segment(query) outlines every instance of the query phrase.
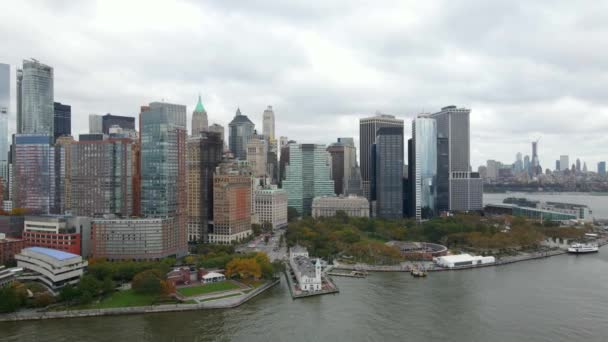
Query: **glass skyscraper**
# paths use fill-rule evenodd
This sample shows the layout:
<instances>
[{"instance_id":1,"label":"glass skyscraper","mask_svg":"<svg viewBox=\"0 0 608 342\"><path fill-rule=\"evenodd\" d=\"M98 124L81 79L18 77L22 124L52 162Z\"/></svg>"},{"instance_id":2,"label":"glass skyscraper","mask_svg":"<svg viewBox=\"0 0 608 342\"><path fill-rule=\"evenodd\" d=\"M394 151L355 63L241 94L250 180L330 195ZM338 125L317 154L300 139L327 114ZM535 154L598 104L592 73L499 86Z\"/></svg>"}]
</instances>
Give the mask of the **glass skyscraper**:
<instances>
[{"instance_id":1,"label":"glass skyscraper","mask_svg":"<svg viewBox=\"0 0 608 342\"><path fill-rule=\"evenodd\" d=\"M36 60L23 60L23 68L17 71L17 132L27 134L46 134L50 136L54 136L54 75L53 68Z\"/></svg>"},{"instance_id":2,"label":"glass skyscraper","mask_svg":"<svg viewBox=\"0 0 608 342\"><path fill-rule=\"evenodd\" d=\"M3 179L4 185L8 184L8 153L9 149L8 134L8 124L10 105L10 65L0 63L0 176Z\"/></svg>"},{"instance_id":3,"label":"glass skyscraper","mask_svg":"<svg viewBox=\"0 0 608 342\"><path fill-rule=\"evenodd\" d=\"M376 216L381 218L392 219L399 219L403 217L403 178L404 156L403 127L380 127L376 133L376 142L373 149L375 171L372 176L372 188L375 192L371 197L376 200Z\"/></svg>"},{"instance_id":4,"label":"glass skyscraper","mask_svg":"<svg viewBox=\"0 0 608 342\"><path fill-rule=\"evenodd\" d=\"M427 117L419 117L413 120L412 124L413 150L413 165L411 169L415 172L411 177L414 184L414 192L413 213L417 221L430 218L435 214L436 208L437 182L438 145L437 134L437 124L435 120Z\"/></svg>"},{"instance_id":5,"label":"glass skyscraper","mask_svg":"<svg viewBox=\"0 0 608 342\"><path fill-rule=\"evenodd\" d=\"M246 146L254 132L254 125L246 115L242 115L239 107L235 116L229 124L229 150L233 153L235 158L241 160L246 160L247 156Z\"/></svg>"},{"instance_id":6,"label":"glass skyscraper","mask_svg":"<svg viewBox=\"0 0 608 342\"><path fill-rule=\"evenodd\" d=\"M62 103L54 102L54 140L61 136L71 135L71 106Z\"/></svg>"},{"instance_id":7,"label":"glass skyscraper","mask_svg":"<svg viewBox=\"0 0 608 342\"><path fill-rule=\"evenodd\" d=\"M312 205L312 201L315 197L322 196L334 196L334 182L330 177L330 156L326 149L325 145L307 144L289 144L289 163L286 167L286 178L283 182L283 188L288 192L288 206L296 209L300 215L305 216L311 215Z\"/></svg>"}]
</instances>

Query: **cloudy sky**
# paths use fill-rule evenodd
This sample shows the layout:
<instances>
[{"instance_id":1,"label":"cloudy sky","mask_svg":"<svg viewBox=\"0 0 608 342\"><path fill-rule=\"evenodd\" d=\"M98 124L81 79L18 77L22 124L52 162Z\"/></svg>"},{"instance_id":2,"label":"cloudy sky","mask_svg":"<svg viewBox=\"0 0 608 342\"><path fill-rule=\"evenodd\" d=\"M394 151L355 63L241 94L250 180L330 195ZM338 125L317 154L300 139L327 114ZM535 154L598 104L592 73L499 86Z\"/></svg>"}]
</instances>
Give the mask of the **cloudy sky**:
<instances>
[{"instance_id":1,"label":"cloudy sky","mask_svg":"<svg viewBox=\"0 0 608 342\"><path fill-rule=\"evenodd\" d=\"M0 61L17 67L23 59L33 57L55 68L55 100L72 105L73 134L87 131L89 113L135 115L142 104L160 100L187 105L190 112L200 91L210 120L227 126L238 105L260 128L263 109L272 104L277 118L277 133L302 142L330 143L340 136L354 136L358 141L358 119L380 111L406 119L406 139L410 137L410 120L419 112L431 112L452 104L472 109L472 163L474 168L491 158L511 163L517 151L530 155L530 141L540 138L539 153L542 166L553 168L560 154L569 154L572 161L576 156L587 162L590 170L595 170L597 161L608 159L608 39L608 1L561 0L545 1L353 1L278 0L164 1L102 1L4 0L0 12Z\"/></svg>"}]
</instances>

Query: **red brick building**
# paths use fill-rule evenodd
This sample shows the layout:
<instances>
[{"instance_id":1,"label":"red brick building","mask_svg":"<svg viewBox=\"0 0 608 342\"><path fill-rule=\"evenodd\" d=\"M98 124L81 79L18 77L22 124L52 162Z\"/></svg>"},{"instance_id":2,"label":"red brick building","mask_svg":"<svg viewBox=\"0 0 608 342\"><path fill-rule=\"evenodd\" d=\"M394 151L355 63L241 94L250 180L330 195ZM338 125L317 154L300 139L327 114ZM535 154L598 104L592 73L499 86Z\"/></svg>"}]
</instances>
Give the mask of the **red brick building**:
<instances>
[{"instance_id":1,"label":"red brick building","mask_svg":"<svg viewBox=\"0 0 608 342\"><path fill-rule=\"evenodd\" d=\"M5 264L13 260L14 260L14 255L20 253L25 246L25 241L21 239L10 238L6 238L4 234L0 234L0 265Z\"/></svg>"}]
</instances>

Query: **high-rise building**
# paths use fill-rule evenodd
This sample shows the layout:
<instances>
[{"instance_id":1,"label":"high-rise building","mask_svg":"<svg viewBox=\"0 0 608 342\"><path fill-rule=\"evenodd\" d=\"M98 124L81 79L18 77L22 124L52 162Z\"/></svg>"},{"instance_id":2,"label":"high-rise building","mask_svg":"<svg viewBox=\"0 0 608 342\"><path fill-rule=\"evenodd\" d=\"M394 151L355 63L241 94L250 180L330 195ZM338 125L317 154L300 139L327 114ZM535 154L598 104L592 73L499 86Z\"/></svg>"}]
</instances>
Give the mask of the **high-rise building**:
<instances>
[{"instance_id":1,"label":"high-rise building","mask_svg":"<svg viewBox=\"0 0 608 342\"><path fill-rule=\"evenodd\" d=\"M187 149L188 185L188 241L207 241L207 237L213 217L213 175L216 168L221 161L223 153L223 144L220 133L214 132L203 132L198 136L192 137L188 139Z\"/></svg>"},{"instance_id":2,"label":"high-rise building","mask_svg":"<svg viewBox=\"0 0 608 342\"><path fill-rule=\"evenodd\" d=\"M345 196L358 196L363 197L363 189L360 169L357 165L356 167L351 168L350 174L350 178L345 182L344 193Z\"/></svg>"},{"instance_id":3,"label":"high-rise building","mask_svg":"<svg viewBox=\"0 0 608 342\"><path fill-rule=\"evenodd\" d=\"M89 134L102 134L103 132L103 116L96 114L89 114Z\"/></svg>"},{"instance_id":4,"label":"high-rise building","mask_svg":"<svg viewBox=\"0 0 608 342\"><path fill-rule=\"evenodd\" d=\"M352 137L339 137L336 141L344 146L344 183L348 182L348 180L351 176L351 172L354 167L358 167L357 160L356 146Z\"/></svg>"},{"instance_id":5,"label":"high-rise building","mask_svg":"<svg viewBox=\"0 0 608 342\"><path fill-rule=\"evenodd\" d=\"M235 116L229 124L229 150L233 153L235 158L241 160L246 160L247 153L246 146L254 132L254 125L247 116L241 114L240 108L238 108Z\"/></svg>"},{"instance_id":6,"label":"high-rise building","mask_svg":"<svg viewBox=\"0 0 608 342\"><path fill-rule=\"evenodd\" d=\"M438 145L437 140L437 124L435 120L425 116L420 116L412 121L412 143L413 155L408 164L414 164L410 167L414 173L411 177L413 183L414 189L413 193L414 197L412 212L417 221L424 219L428 219L435 215L437 209L436 205L437 183L437 166L438 160L437 149Z\"/></svg>"},{"instance_id":7,"label":"high-rise building","mask_svg":"<svg viewBox=\"0 0 608 342\"><path fill-rule=\"evenodd\" d=\"M403 129L404 124L403 120L397 119L393 115L389 115L377 113L375 116L361 119L360 122L360 168L364 192L364 196L370 200L370 184L372 172L372 158L371 154L372 146L375 143L377 135L377 130L382 127L400 127Z\"/></svg>"},{"instance_id":8,"label":"high-rise building","mask_svg":"<svg viewBox=\"0 0 608 342\"><path fill-rule=\"evenodd\" d=\"M501 163L495 160L487 160L486 165L486 178L487 180L494 181L498 179L498 172L501 167Z\"/></svg>"},{"instance_id":9,"label":"high-rise building","mask_svg":"<svg viewBox=\"0 0 608 342\"><path fill-rule=\"evenodd\" d=\"M268 106L266 110L263 113L263 135L267 137L270 141L275 140L275 117L274 112L272 106Z\"/></svg>"},{"instance_id":10,"label":"high-rise building","mask_svg":"<svg viewBox=\"0 0 608 342\"><path fill-rule=\"evenodd\" d=\"M216 123L215 123L211 125L208 130L211 132L215 132L220 134L220 137L223 142L224 145L226 145L225 134L225 130L223 126Z\"/></svg>"},{"instance_id":11,"label":"high-rise building","mask_svg":"<svg viewBox=\"0 0 608 342\"><path fill-rule=\"evenodd\" d=\"M199 93L198 101L194 111L192 115L192 131L191 135L194 136L200 133L208 130L208 118L207 113L202 103L201 97Z\"/></svg>"},{"instance_id":12,"label":"high-rise building","mask_svg":"<svg viewBox=\"0 0 608 342\"><path fill-rule=\"evenodd\" d=\"M71 160L71 146L74 142L74 138L70 135L58 137L55 143L55 147L56 163L55 167L56 171L56 178L57 180L57 174L64 178L58 182L56 181L56 186L63 186L57 192L59 195L59 213L63 214L67 212L71 212L72 199L71 188L71 169L72 165ZM64 159L63 163L57 163L58 157L63 156Z\"/></svg>"},{"instance_id":13,"label":"high-rise building","mask_svg":"<svg viewBox=\"0 0 608 342\"><path fill-rule=\"evenodd\" d=\"M555 166L555 171L560 171L561 169L561 164L559 158L557 161L556 159Z\"/></svg>"},{"instance_id":14,"label":"high-rise building","mask_svg":"<svg viewBox=\"0 0 608 342\"><path fill-rule=\"evenodd\" d=\"M275 229L286 227L288 220L287 210L288 206L288 197L287 192L283 189L278 189L274 186L254 190L254 202L253 204L255 216L258 224L270 224L274 230Z\"/></svg>"},{"instance_id":15,"label":"high-rise building","mask_svg":"<svg viewBox=\"0 0 608 342\"><path fill-rule=\"evenodd\" d=\"M514 172L517 174L519 174L523 172L524 168L523 161L523 157L521 152L517 152L516 156L516 160L513 166Z\"/></svg>"},{"instance_id":16,"label":"high-rise building","mask_svg":"<svg viewBox=\"0 0 608 342\"><path fill-rule=\"evenodd\" d=\"M567 155L560 155L560 171L563 171L568 170L570 165L569 160L569 156Z\"/></svg>"},{"instance_id":17,"label":"high-rise building","mask_svg":"<svg viewBox=\"0 0 608 342\"><path fill-rule=\"evenodd\" d=\"M597 171L598 169L598 174L604 176L606 175L606 162L604 161L602 161L598 163Z\"/></svg>"},{"instance_id":18,"label":"high-rise building","mask_svg":"<svg viewBox=\"0 0 608 342\"><path fill-rule=\"evenodd\" d=\"M526 174L530 174L530 170L531 166L530 157L531 156L527 155L524 158L524 163L523 161L524 169L524 170Z\"/></svg>"},{"instance_id":19,"label":"high-rise building","mask_svg":"<svg viewBox=\"0 0 608 342\"><path fill-rule=\"evenodd\" d=\"M214 176L213 190L214 194L213 202L214 216L213 233L209 234L209 243L227 244L244 239L252 234L251 225L251 206L252 192L251 176L235 166L231 163L219 165Z\"/></svg>"},{"instance_id":20,"label":"high-rise building","mask_svg":"<svg viewBox=\"0 0 608 342\"><path fill-rule=\"evenodd\" d=\"M186 120L186 106L161 102L154 102L149 104L149 110L141 112L141 214L150 218L173 218L174 229L171 234L165 237L170 242L166 247L167 253L173 253L179 256L187 253L187 225L186 221L187 209L186 170L186 139L187 135Z\"/></svg>"},{"instance_id":21,"label":"high-rise building","mask_svg":"<svg viewBox=\"0 0 608 342\"><path fill-rule=\"evenodd\" d=\"M375 169L372 179L373 187L371 188L376 190L372 196L376 201L375 207L376 209L375 213L377 217L389 219L398 219L403 217L403 174L404 156L403 127L380 127L376 133L376 142L374 145L375 159L374 163Z\"/></svg>"},{"instance_id":22,"label":"high-rise building","mask_svg":"<svg viewBox=\"0 0 608 342\"><path fill-rule=\"evenodd\" d=\"M283 188L288 192L288 206L296 209L300 215L307 216L311 214L311 210L312 202L315 197L335 195L333 181L330 177L330 157L324 145L308 144L298 144L292 143L288 145L289 147L289 162L286 166L286 177L283 183Z\"/></svg>"},{"instance_id":23,"label":"high-rise building","mask_svg":"<svg viewBox=\"0 0 608 342\"><path fill-rule=\"evenodd\" d=\"M436 204L438 213L445 212L450 210L449 203L450 184L449 159L449 145L448 138L442 137L437 137L437 173Z\"/></svg>"},{"instance_id":24,"label":"high-rise building","mask_svg":"<svg viewBox=\"0 0 608 342\"><path fill-rule=\"evenodd\" d=\"M24 60L22 69L17 71L17 125L18 123L17 132L25 134L46 134L50 136L54 136L54 73L52 67L43 64L36 60Z\"/></svg>"},{"instance_id":25,"label":"high-rise building","mask_svg":"<svg viewBox=\"0 0 608 342\"><path fill-rule=\"evenodd\" d=\"M289 153L290 149L289 144L293 143L294 145L296 142L292 140L283 144L283 140L281 143L282 145L280 150L279 169L279 185L283 186L282 185L282 183L286 178L286 167L289 163Z\"/></svg>"},{"instance_id":26,"label":"high-rise building","mask_svg":"<svg viewBox=\"0 0 608 342\"><path fill-rule=\"evenodd\" d=\"M327 148L327 152L331 155L331 175L334 182L334 191L336 195L340 195L344 193L343 189L344 185L344 172L346 167L345 162L345 146L340 143L333 143Z\"/></svg>"},{"instance_id":27,"label":"high-rise building","mask_svg":"<svg viewBox=\"0 0 608 342\"><path fill-rule=\"evenodd\" d=\"M13 204L14 208L25 208L29 213L36 214L47 214L52 213L55 199L55 156L54 149L52 145L53 136L45 134L15 134L13 137L12 162L13 160L12 170Z\"/></svg>"},{"instance_id":28,"label":"high-rise building","mask_svg":"<svg viewBox=\"0 0 608 342\"><path fill-rule=\"evenodd\" d=\"M135 131L135 117L113 115L109 113L108 114L101 116L101 133L108 135L110 134L110 129L115 126L117 126L124 130L131 131Z\"/></svg>"},{"instance_id":29,"label":"high-rise building","mask_svg":"<svg viewBox=\"0 0 608 342\"><path fill-rule=\"evenodd\" d=\"M9 137L8 128L9 112L11 107L10 94L10 65L0 63L0 177L2 178L4 187L8 186L8 163L9 143L8 141Z\"/></svg>"},{"instance_id":30,"label":"high-rise building","mask_svg":"<svg viewBox=\"0 0 608 342\"><path fill-rule=\"evenodd\" d=\"M62 103L54 102L54 140L61 136L71 135L71 106Z\"/></svg>"},{"instance_id":31,"label":"high-rise building","mask_svg":"<svg viewBox=\"0 0 608 342\"><path fill-rule=\"evenodd\" d=\"M448 177L449 183L449 210L456 211L464 211L481 210L483 205L482 196L483 180L479 178L479 174L470 172L470 109L458 108L455 106L448 106L441 109L442 110L429 116L437 121L437 134L438 138L447 138L448 165L448 169L444 170L440 167L438 171L444 173L436 175L439 179ZM447 194L438 194L438 197L443 197ZM449 173L445 175L446 170Z\"/></svg>"},{"instance_id":32,"label":"high-rise building","mask_svg":"<svg viewBox=\"0 0 608 342\"><path fill-rule=\"evenodd\" d=\"M123 218L133 216L133 168L134 161L133 140L126 139L108 139L100 141L78 141L71 144L70 162L71 194L71 210L74 215L96 217L113 214Z\"/></svg>"},{"instance_id":33,"label":"high-rise building","mask_svg":"<svg viewBox=\"0 0 608 342\"><path fill-rule=\"evenodd\" d=\"M265 178L267 175L267 165L268 149L268 145L267 141L264 136L259 135L254 131L248 142L246 146L246 159L249 163L252 168L254 177L259 178Z\"/></svg>"},{"instance_id":34,"label":"high-rise building","mask_svg":"<svg viewBox=\"0 0 608 342\"><path fill-rule=\"evenodd\" d=\"M577 158L576 161L576 170L577 172L581 172L582 171L581 166L581 162L579 158Z\"/></svg>"},{"instance_id":35,"label":"high-rise building","mask_svg":"<svg viewBox=\"0 0 608 342\"><path fill-rule=\"evenodd\" d=\"M586 162L584 162L583 165L582 171L583 173L587 173L588 169L587 168Z\"/></svg>"}]
</instances>

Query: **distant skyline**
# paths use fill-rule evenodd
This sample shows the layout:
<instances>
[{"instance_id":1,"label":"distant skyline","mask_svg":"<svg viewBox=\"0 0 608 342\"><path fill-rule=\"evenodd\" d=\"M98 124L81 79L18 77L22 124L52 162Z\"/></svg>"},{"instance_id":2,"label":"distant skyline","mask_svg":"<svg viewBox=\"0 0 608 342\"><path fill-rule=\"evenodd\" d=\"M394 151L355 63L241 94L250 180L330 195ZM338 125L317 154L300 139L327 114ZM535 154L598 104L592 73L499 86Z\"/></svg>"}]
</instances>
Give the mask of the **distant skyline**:
<instances>
[{"instance_id":1,"label":"distant skyline","mask_svg":"<svg viewBox=\"0 0 608 342\"><path fill-rule=\"evenodd\" d=\"M471 160L473 169L491 159L512 164L517 152L531 156L531 142L541 137L538 148L541 167L553 169L560 155L569 155L571 163L579 157L594 172L598 162L608 159L608 113L605 38L608 28L603 14L608 10L608 2L575 2L560 0L549 4L524 1L438 1L362 2L341 0L329 2L264 0L259 2L232 0L218 2L170 1L109 1L87 2L22 0L5 3L0 14L0 63L11 63L11 92L10 129L15 130L15 69L31 56L55 68L55 100L72 106L72 131L75 136L87 130L89 113L137 116L140 105L162 100L187 105L188 123L200 92L210 122L228 126L238 106L262 132L262 113L271 104L275 113L277 136L286 136L299 142L331 144L338 137L353 137L358 148L359 119L381 111L405 120L405 139L410 137L412 119L420 112L438 112L442 106L454 105L471 109Z\"/></svg>"}]
</instances>

